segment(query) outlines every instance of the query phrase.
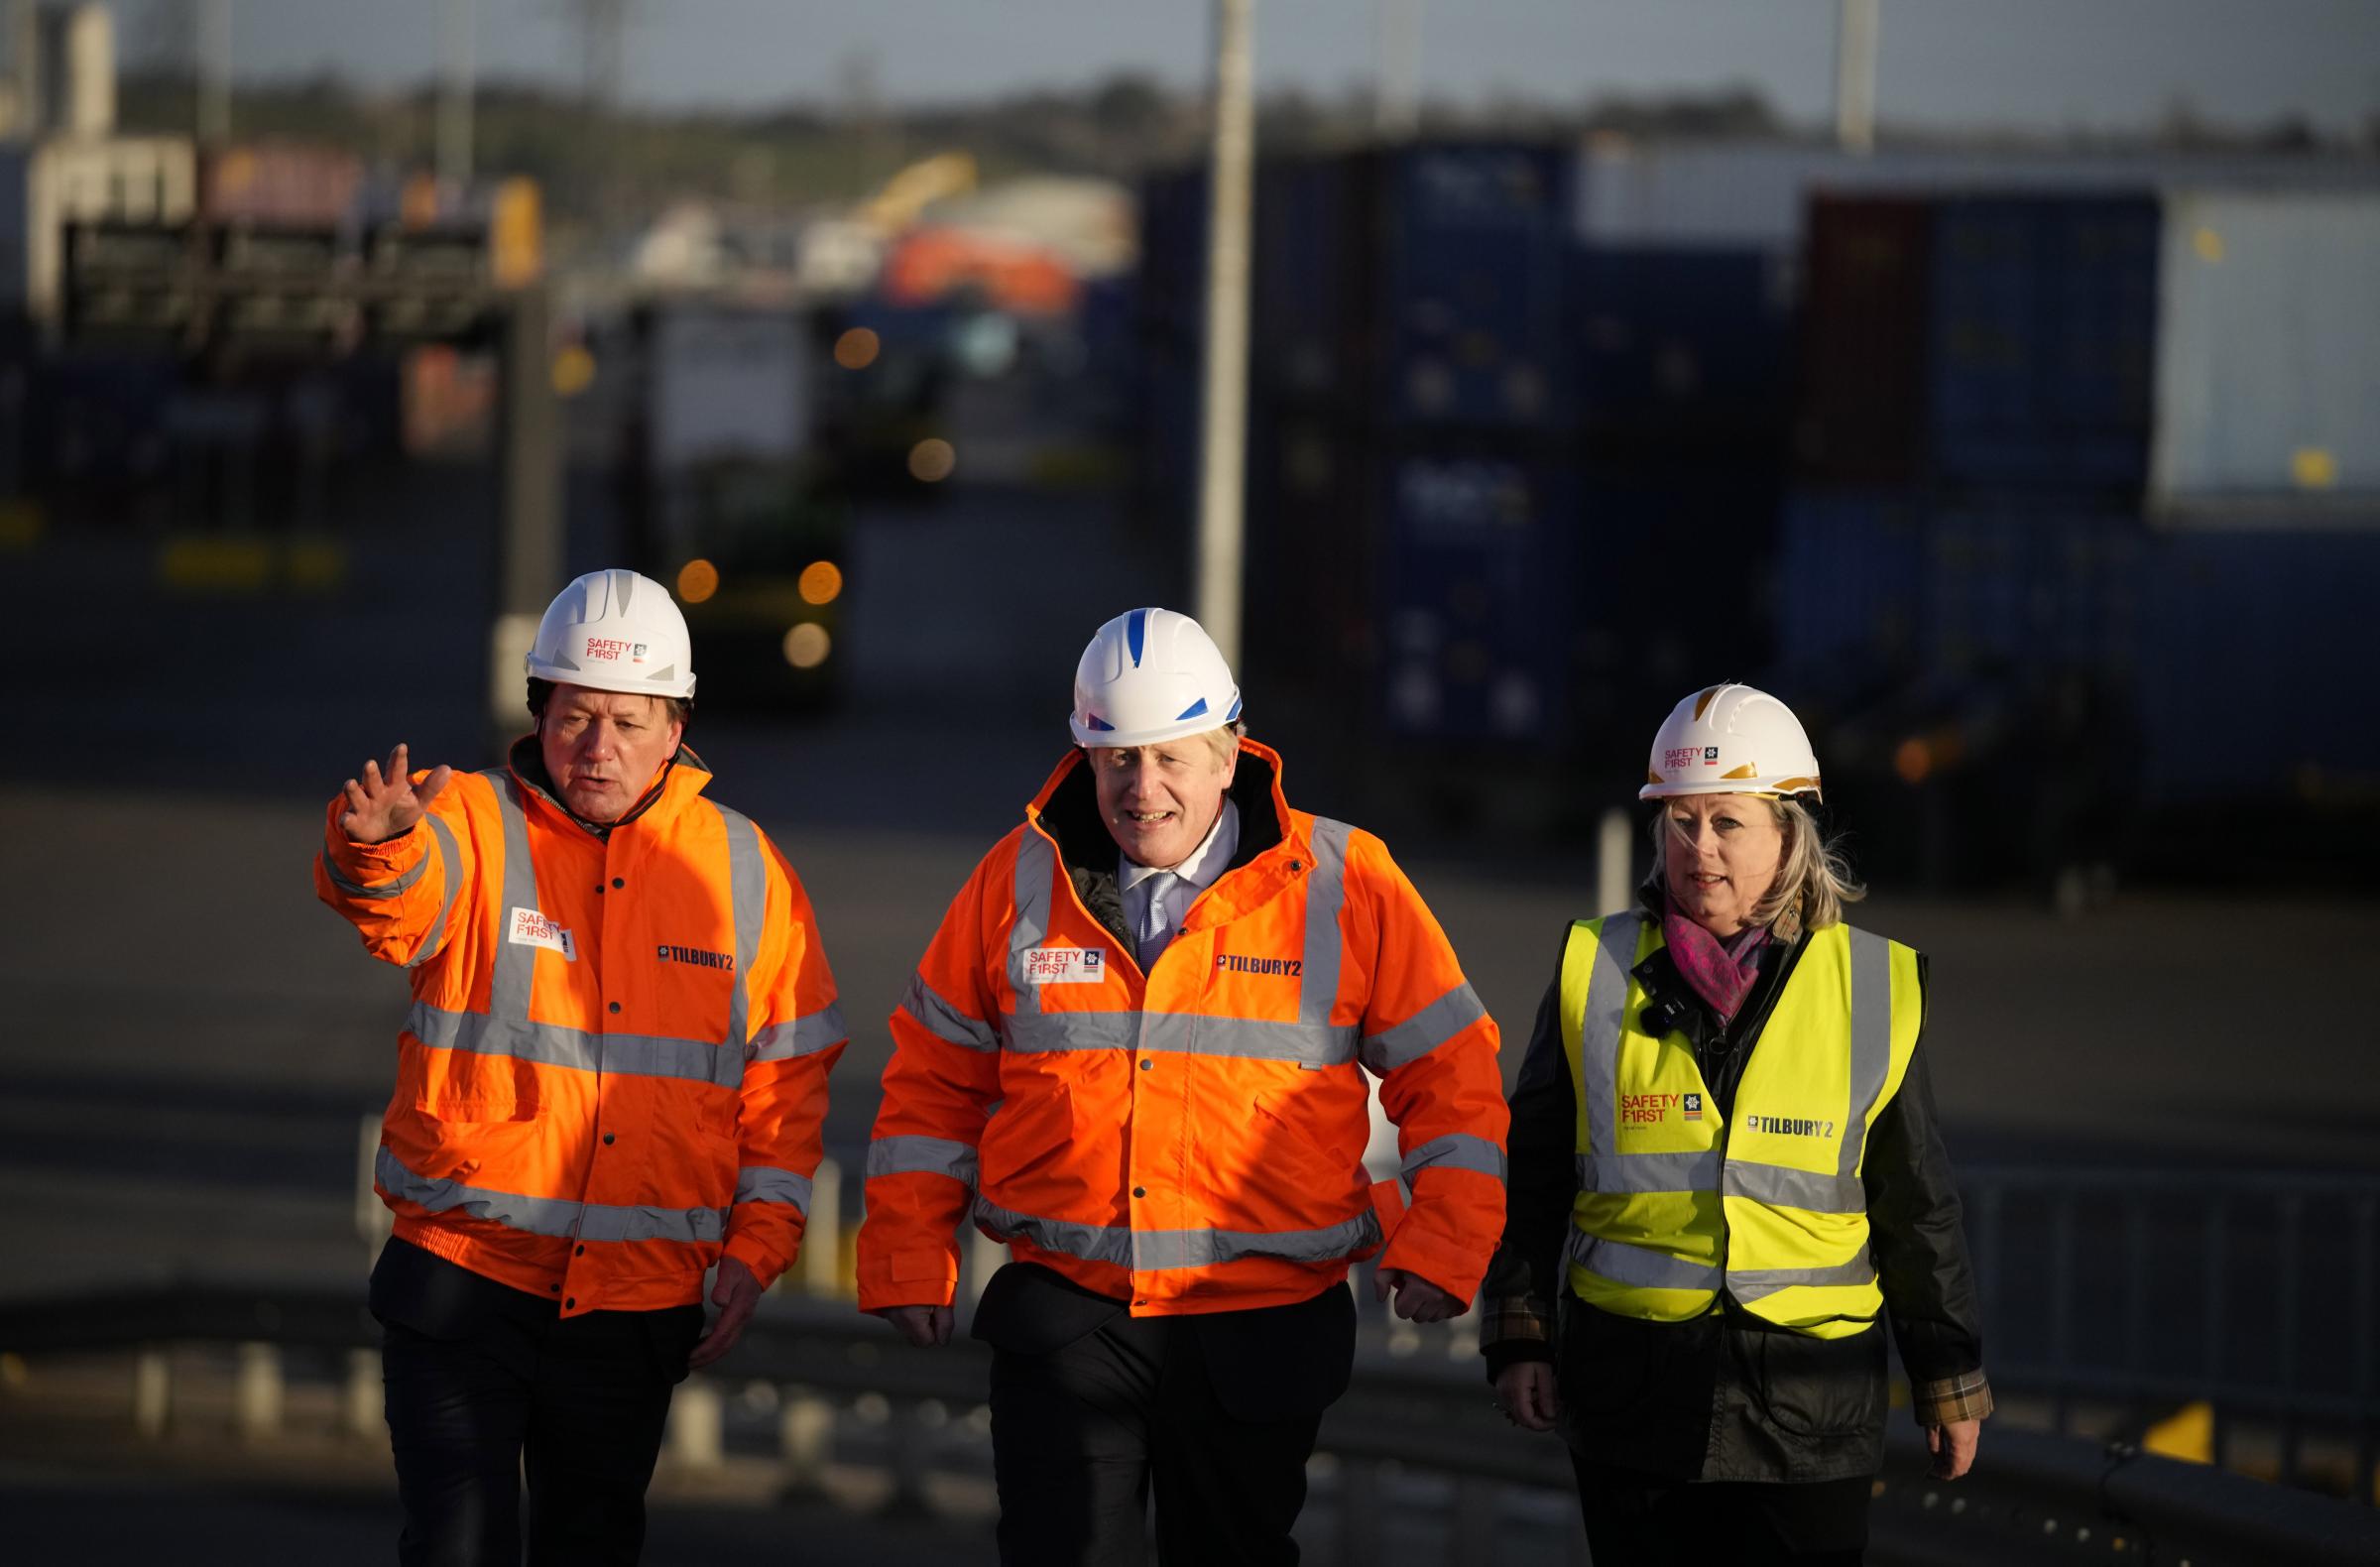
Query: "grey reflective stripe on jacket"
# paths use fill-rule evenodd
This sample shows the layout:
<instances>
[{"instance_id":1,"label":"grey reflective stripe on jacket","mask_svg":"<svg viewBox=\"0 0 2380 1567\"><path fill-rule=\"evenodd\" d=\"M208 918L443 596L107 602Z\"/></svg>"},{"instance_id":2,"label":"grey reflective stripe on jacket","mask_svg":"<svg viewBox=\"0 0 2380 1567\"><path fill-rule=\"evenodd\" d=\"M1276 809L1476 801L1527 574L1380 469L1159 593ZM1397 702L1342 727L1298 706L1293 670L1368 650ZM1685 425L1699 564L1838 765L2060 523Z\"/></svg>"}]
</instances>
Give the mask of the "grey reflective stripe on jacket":
<instances>
[{"instance_id":1,"label":"grey reflective stripe on jacket","mask_svg":"<svg viewBox=\"0 0 2380 1567\"><path fill-rule=\"evenodd\" d=\"M529 1234L588 1241L631 1241L717 1242L724 1237L727 1210L719 1208L678 1209L583 1203L574 1199L534 1197L471 1185L454 1179L421 1176L404 1165L385 1145L377 1150L375 1172L381 1187L392 1195L433 1212L458 1212Z\"/></svg>"},{"instance_id":2,"label":"grey reflective stripe on jacket","mask_svg":"<svg viewBox=\"0 0 2380 1567\"><path fill-rule=\"evenodd\" d=\"M463 862L451 828L435 815L425 815L424 819L432 830L432 840L441 859L443 890L439 911L427 938L405 967L413 968L431 958L443 947L449 920L458 893Z\"/></svg>"},{"instance_id":3,"label":"grey reflective stripe on jacket","mask_svg":"<svg viewBox=\"0 0 2380 1567\"><path fill-rule=\"evenodd\" d=\"M975 1146L961 1142L918 1135L895 1135L874 1138L869 1145L865 1173L867 1179L892 1174L918 1172L946 1175L973 1189L977 1183L978 1151Z\"/></svg>"},{"instance_id":4,"label":"grey reflective stripe on jacket","mask_svg":"<svg viewBox=\"0 0 2380 1567\"><path fill-rule=\"evenodd\" d=\"M976 1220L1004 1240L1024 1240L1044 1250L1142 1271L1196 1268L1252 1257L1274 1257L1301 1263L1320 1263L1348 1258L1377 1246L1382 1236L1375 1213L1368 1207L1353 1218L1322 1228L1276 1232L1254 1232L1206 1229L1136 1232L1125 1225L1095 1225L1055 1220L1011 1211L979 1196L973 1206Z\"/></svg>"},{"instance_id":5,"label":"grey reflective stripe on jacket","mask_svg":"<svg viewBox=\"0 0 2380 1567\"><path fill-rule=\"evenodd\" d=\"M812 1178L798 1172L771 1166L748 1166L740 1167L732 1203L738 1205L754 1202L789 1205L806 1216L812 1193Z\"/></svg>"},{"instance_id":6,"label":"grey reflective stripe on jacket","mask_svg":"<svg viewBox=\"0 0 2380 1567\"><path fill-rule=\"evenodd\" d=\"M1346 1064L1357 1059L1356 1029L1216 1016L1202 1013L1099 1012L1095 1013L1020 1014L1010 1023L1008 1048L1021 1053L1118 1049L1261 1058L1319 1066Z\"/></svg>"},{"instance_id":7,"label":"grey reflective stripe on jacket","mask_svg":"<svg viewBox=\"0 0 2380 1567\"><path fill-rule=\"evenodd\" d=\"M1365 1065L1380 1077L1425 1056L1488 1015L1470 983L1464 981L1402 1023L1362 1040L1359 1054Z\"/></svg>"},{"instance_id":8,"label":"grey reflective stripe on jacket","mask_svg":"<svg viewBox=\"0 0 2380 1567\"><path fill-rule=\"evenodd\" d=\"M848 1038L848 1031L838 1003L832 1003L817 1013L806 1014L789 1021L769 1025L751 1039L746 1052L749 1061L757 1063L788 1059L821 1051Z\"/></svg>"},{"instance_id":9,"label":"grey reflective stripe on jacket","mask_svg":"<svg viewBox=\"0 0 2380 1567\"><path fill-rule=\"evenodd\" d=\"M1641 917L1631 912L1606 917L1597 940L1581 1032L1581 1094L1588 1122L1588 1146L1597 1153L1599 1166L1605 1153L1632 1159L1643 1155L1617 1155L1616 1080L1619 1044L1628 995L1629 977L1642 925Z\"/></svg>"},{"instance_id":10,"label":"grey reflective stripe on jacket","mask_svg":"<svg viewBox=\"0 0 2380 1567\"><path fill-rule=\"evenodd\" d=\"M998 1051L1001 1039L990 1024L966 1014L936 993L920 973L912 972L899 1008L928 1032L950 1043L981 1052Z\"/></svg>"},{"instance_id":11,"label":"grey reflective stripe on jacket","mask_svg":"<svg viewBox=\"0 0 2380 1567\"><path fill-rule=\"evenodd\" d=\"M1566 1260L1599 1276L1635 1287L1717 1291L1724 1273L1718 1266L1700 1264L1668 1254L1589 1234L1573 1226L1566 1244Z\"/></svg>"},{"instance_id":12,"label":"grey reflective stripe on jacket","mask_svg":"<svg viewBox=\"0 0 2380 1567\"><path fill-rule=\"evenodd\" d=\"M728 851L736 969L732 979L727 1048L742 1059L749 1043L750 979L766 917L766 870L758 828L744 815L716 802L709 802L722 820Z\"/></svg>"},{"instance_id":13,"label":"grey reflective stripe on jacket","mask_svg":"<svg viewBox=\"0 0 2380 1567\"><path fill-rule=\"evenodd\" d=\"M553 1025L511 1021L415 1002L405 1027L426 1046L521 1059L586 1072L673 1078L735 1089L741 1084L745 1063L743 1055L700 1040L621 1033L599 1033Z\"/></svg>"},{"instance_id":14,"label":"grey reflective stripe on jacket","mask_svg":"<svg viewBox=\"0 0 2380 1567\"><path fill-rule=\"evenodd\" d=\"M1301 1026L1326 1029L1340 985L1344 943L1339 917L1345 902L1346 847L1352 830L1348 824L1328 818L1316 817L1311 831L1312 867L1305 881L1305 918L1298 1015Z\"/></svg>"},{"instance_id":15,"label":"grey reflective stripe on jacket","mask_svg":"<svg viewBox=\"0 0 2380 1567\"><path fill-rule=\"evenodd\" d=\"M1009 973L1016 1011L1002 1022L997 1041L1021 1052L1124 1049L1282 1060L1315 1067L1344 1065L1359 1059L1359 1028L1329 1022L1342 972L1344 942L1338 917L1345 901L1346 823L1316 817L1312 838L1314 860L1305 885L1305 928L1296 1024L1194 1012L1042 1012L1038 987L1026 978L1026 954L1046 939L1058 867L1053 843L1038 826L1027 824L1015 860ZM975 1021L934 994L920 977L913 980L901 1006L930 1033L970 1048L985 1048ZM1413 1037L1416 1055L1430 1045L1418 1042L1445 1018L1425 1023ZM1461 1011L1459 1001L1444 1017Z\"/></svg>"},{"instance_id":16,"label":"grey reflective stripe on jacket","mask_svg":"<svg viewBox=\"0 0 2380 1567\"><path fill-rule=\"evenodd\" d=\"M1504 1150L1489 1140L1469 1134L1449 1134L1423 1144L1404 1156L1400 1174L1409 1185L1422 1170L1433 1167L1463 1169L1488 1175L1500 1183L1506 1180L1506 1158Z\"/></svg>"},{"instance_id":17,"label":"grey reflective stripe on jacket","mask_svg":"<svg viewBox=\"0 0 2380 1567\"><path fill-rule=\"evenodd\" d=\"M340 893L354 900L375 901L399 897L416 885L427 868L428 860L426 855L411 869L386 882L367 884L355 882L344 874L329 858L326 849L318 853L318 858L327 878Z\"/></svg>"}]
</instances>

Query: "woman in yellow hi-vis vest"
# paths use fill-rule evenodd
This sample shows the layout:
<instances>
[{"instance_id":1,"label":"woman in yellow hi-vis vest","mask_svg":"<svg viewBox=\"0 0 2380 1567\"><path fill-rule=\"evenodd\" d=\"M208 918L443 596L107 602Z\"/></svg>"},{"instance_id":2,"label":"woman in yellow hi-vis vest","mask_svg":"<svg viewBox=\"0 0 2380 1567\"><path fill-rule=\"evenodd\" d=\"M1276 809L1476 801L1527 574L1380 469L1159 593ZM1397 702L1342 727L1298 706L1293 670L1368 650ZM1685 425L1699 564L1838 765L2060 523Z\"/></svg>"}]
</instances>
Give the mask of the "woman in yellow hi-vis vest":
<instances>
[{"instance_id":1,"label":"woman in yellow hi-vis vest","mask_svg":"<svg viewBox=\"0 0 2380 1567\"><path fill-rule=\"evenodd\" d=\"M1716 685L1684 699L1657 733L1641 797L1655 802L1653 867L1637 908L1570 925L1513 1094L1507 1230L1488 1276L1483 1346L1500 1405L1519 1424L1568 1438L1597 1567L1649 1563L1857 1563L1887 1415L1884 1317L1889 1317L1939 1476L1964 1474L1991 1406L1961 1215L1920 1050L1927 975L1919 953L1842 922L1844 904L1862 896L1807 806L1820 796L1819 768L1801 724L1777 698L1741 685Z\"/></svg>"}]
</instances>

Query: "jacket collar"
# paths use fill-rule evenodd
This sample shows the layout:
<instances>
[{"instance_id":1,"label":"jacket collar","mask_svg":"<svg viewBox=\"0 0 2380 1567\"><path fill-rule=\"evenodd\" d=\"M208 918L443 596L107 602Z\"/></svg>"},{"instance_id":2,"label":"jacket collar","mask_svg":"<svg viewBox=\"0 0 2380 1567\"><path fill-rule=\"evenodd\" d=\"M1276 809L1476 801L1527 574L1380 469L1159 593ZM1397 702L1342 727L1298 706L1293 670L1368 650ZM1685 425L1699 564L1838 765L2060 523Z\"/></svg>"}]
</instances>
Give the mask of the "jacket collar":
<instances>
[{"instance_id":1,"label":"jacket collar","mask_svg":"<svg viewBox=\"0 0 2380 1567\"><path fill-rule=\"evenodd\" d=\"M701 793L713 776L692 748L683 744L665 762L640 800L613 823L594 823L578 816L563 803L544 766L535 733L517 739L508 752L507 767L526 794L600 841L608 841L612 832L652 814L657 822L672 816Z\"/></svg>"}]
</instances>

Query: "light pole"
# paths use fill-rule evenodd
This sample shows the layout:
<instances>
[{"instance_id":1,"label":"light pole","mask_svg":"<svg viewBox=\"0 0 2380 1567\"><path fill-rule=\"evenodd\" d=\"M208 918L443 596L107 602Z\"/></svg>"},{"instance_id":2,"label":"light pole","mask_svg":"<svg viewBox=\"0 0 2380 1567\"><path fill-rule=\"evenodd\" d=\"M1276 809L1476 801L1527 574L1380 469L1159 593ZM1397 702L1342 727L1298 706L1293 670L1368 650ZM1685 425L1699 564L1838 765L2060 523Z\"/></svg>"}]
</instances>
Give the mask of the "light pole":
<instances>
[{"instance_id":1,"label":"light pole","mask_svg":"<svg viewBox=\"0 0 2380 1567\"><path fill-rule=\"evenodd\" d=\"M1202 407L1202 445L1196 562L1196 616L1227 660L1238 664L1241 633L1253 129L1252 92L1252 0L1216 0L1214 105Z\"/></svg>"},{"instance_id":2,"label":"light pole","mask_svg":"<svg viewBox=\"0 0 2380 1567\"><path fill-rule=\"evenodd\" d=\"M1839 0L1839 29L1836 85L1837 133L1841 148L1863 156L1873 150L1879 0Z\"/></svg>"},{"instance_id":3,"label":"light pole","mask_svg":"<svg viewBox=\"0 0 2380 1567\"><path fill-rule=\"evenodd\" d=\"M473 172L476 0L445 0L441 11L440 44L442 85L436 131L438 182L458 199L471 181Z\"/></svg>"}]
</instances>

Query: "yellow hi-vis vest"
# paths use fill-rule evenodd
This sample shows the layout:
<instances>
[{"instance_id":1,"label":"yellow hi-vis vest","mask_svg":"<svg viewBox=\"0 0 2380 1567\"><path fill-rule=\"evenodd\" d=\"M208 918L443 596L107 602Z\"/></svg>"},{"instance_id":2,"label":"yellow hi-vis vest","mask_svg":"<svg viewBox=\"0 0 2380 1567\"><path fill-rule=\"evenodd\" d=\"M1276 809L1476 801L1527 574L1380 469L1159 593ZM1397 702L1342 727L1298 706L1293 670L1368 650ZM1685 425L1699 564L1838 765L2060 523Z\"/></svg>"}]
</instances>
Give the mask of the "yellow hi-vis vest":
<instances>
[{"instance_id":1,"label":"yellow hi-vis vest","mask_svg":"<svg viewBox=\"0 0 2380 1567\"><path fill-rule=\"evenodd\" d=\"M1658 922L1633 913L1573 922L1560 973L1563 1039L1577 1093L1577 1194L1567 1252L1569 1286L1583 1301L1615 1314L1654 1321L1681 1321L1710 1310L1722 1288L1743 1308L1776 1325L1823 1339L1866 1330L1881 1309L1860 1174L1867 1130L1901 1086L1923 1020L1917 954L1903 945L1840 924L1813 932L1759 1034L1723 1120L1683 1034L1653 1037L1638 1023L1646 996L1629 971L1663 943Z\"/></svg>"}]
</instances>

